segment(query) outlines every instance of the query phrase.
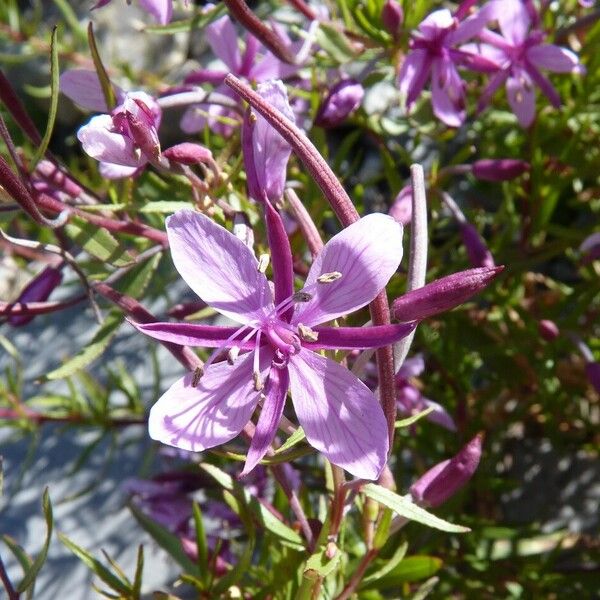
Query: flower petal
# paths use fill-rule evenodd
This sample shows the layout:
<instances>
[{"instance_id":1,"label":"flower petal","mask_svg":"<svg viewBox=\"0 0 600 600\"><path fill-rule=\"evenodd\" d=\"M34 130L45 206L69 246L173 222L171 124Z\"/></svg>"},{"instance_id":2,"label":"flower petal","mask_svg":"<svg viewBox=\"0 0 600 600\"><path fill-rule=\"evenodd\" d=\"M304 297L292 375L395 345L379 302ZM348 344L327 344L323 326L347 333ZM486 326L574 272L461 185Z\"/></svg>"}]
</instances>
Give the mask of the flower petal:
<instances>
[{"instance_id":1,"label":"flower petal","mask_svg":"<svg viewBox=\"0 0 600 600\"><path fill-rule=\"evenodd\" d=\"M243 350L255 348L255 341L241 342L244 331L228 344L224 345L226 341L234 335L239 328L180 322L168 322L140 323L129 321L138 330L152 338L181 345L208 347L227 347L236 346Z\"/></svg>"},{"instance_id":2,"label":"flower petal","mask_svg":"<svg viewBox=\"0 0 600 600\"><path fill-rule=\"evenodd\" d=\"M366 305L386 286L389 280L396 271L402 257L402 226L389 216L381 214L371 214L352 224L333 237L316 257L306 280L305 289L312 297L308 302L298 305L292 320L294 324L302 323L311 326L329 321ZM341 274L340 278L329 283L320 283L316 280L322 275L337 272Z\"/></svg>"},{"instance_id":3,"label":"flower petal","mask_svg":"<svg viewBox=\"0 0 600 600\"><path fill-rule=\"evenodd\" d=\"M306 350L292 356L288 365L292 396L296 414L310 444L325 455L331 462L345 469L354 476L367 479L377 479L386 463L389 444L386 420L380 405L373 393L347 369L331 360Z\"/></svg>"},{"instance_id":4,"label":"flower petal","mask_svg":"<svg viewBox=\"0 0 600 600\"><path fill-rule=\"evenodd\" d=\"M398 84L400 92L405 98L406 109L410 110L411 106L421 93L429 76L431 63L428 52L423 49L416 49L409 53L404 60L398 76Z\"/></svg>"},{"instance_id":5,"label":"flower petal","mask_svg":"<svg viewBox=\"0 0 600 600\"><path fill-rule=\"evenodd\" d=\"M495 8L490 11L490 18L497 18L501 33L508 40L515 46L521 45L527 38L531 20L525 3L520 0L496 0L492 3Z\"/></svg>"},{"instance_id":6,"label":"flower petal","mask_svg":"<svg viewBox=\"0 0 600 600\"><path fill-rule=\"evenodd\" d=\"M224 443L237 436L250 419L259 399L259 392L254 389L253 372L253 353L249 353L231 366L226 361L211 365L200 379L196 387L192 386L194 374L190 373L177 381L169 388L151 409L149 417L149 433L151 438L181 449L192 451L201 451ZM261 376L265 377L270 367L270 358L265 351L261 361Z\"/></svg>"},{"instance_id":7,"label":"flower petal","mask_svg":"<svg viewBox=\"0 0 600 600\"><path fill-rule=\"evenodd\" d=\"M135 176L140 171L140 167L132 167L114 164L115 163L101 162L99 164L99 172L103 178L112 180Z\"/></svg>"},{"instance_id":8,"label":"flower petal","mask_svg":"<svg viewBox=\"0 0 600 600\"><path fill-rule=\"evenodd\" d=\"M433 61L432 76L432 103L434 115L450 127L459 127L464 121L466 117L465 108L464 85L452 61L448 59L441 59Z\"/></svg>"},{"instance_id":9,"label":"flower petal","mask_svg":"<svg viewBox=\"0 0 600 600\"><path fill-rule=\"evenodd\" d=\"M534 65L539 68L547 69L553 72L562 73L582 73L584 70L576 54L570 50L551 44L541 44L531 47L527 50L526 55L527 59Z\"/></svg>"},{"instance_id":10,"label":"flower petal","mask_svg":"<svg viewBox=\"0 0 600 600\"><path fill-rule=\"evenodd\" d=\"M241 66L241 58L238 43L237 33L234 25L230 18L226 15L216 20L204 29L204 33L213 51L217 57L227 65L232 72L238 74Z\"/></svg>"},{"instance_id":11,"label":"flower petal","mask_svg":"<svg viewBox=\"0 0 600 600\"><path fill-rule=\"evenodd\" d=\"M535 117L535 95L533 83L527 73L521 69L514 69L514 73L507 78L506 86L508 101L513 111L516 115L520 123L524 127L528 127L532 124Z\"/></svg>"},{"instance_id":12,"label":"flower petal","mask_svg":"<svg viewBox=\"0 0 600 600\"><path fill-rule=\"evenodd\" d=\"M140 6L154 17L154 18L159 24L164 25L168 24L171 20L172 14L172 0L140 0Z\"/></svg>"},{"instance_id":13,"label":"flower petal","mask_svg":"<svg viewBox=\"0 0 600 600\"><path fill-rule=\"evenodd\" d=\"M265 398L263 406L249 450L244 468L240 476L244 476L251 472L258 463L264 456L275 436L283 411L289 385L289 376L286 369L271 368L265 391Z\"/></svg>"},{"instance_id":14,"label":"flower petal","mask_svg":"<svg viewBox=\"0 0 600 600\"><path fill-rule=\"evenodd\" d=\"M173 261L178 271L193 291L210 306L232 319L245 324L255 319L264 317L267 309L272 307L272 297L270 288L264 274L258 271L258 261L246 245L227 230L202 214L188 210L181 210L167 218L166 225Z\"/></svg>"},{"instance_id":15,"label":"flower petal","mask_svg":"<svg viewBox=\"0 0 600 600\"><path fill-rule=\"evenodd\" d=\"M108 110L100 82L95 71L83 69L68 70L61 74L59 87L61 92L67 96L72 101L83 108L96 112L107 113ZM121 89L113 85L116 94L119 99L122 99L123 93Z\"/></svg>"}]
</instances>

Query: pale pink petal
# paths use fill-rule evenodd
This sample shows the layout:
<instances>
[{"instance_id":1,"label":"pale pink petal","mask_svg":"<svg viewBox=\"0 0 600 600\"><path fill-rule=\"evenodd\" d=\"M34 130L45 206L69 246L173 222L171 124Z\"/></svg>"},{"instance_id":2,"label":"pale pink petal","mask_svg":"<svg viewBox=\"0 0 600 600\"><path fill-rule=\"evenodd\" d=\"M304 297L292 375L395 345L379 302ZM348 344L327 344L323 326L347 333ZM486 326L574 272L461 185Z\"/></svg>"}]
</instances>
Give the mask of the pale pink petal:
<instances>
[{"instance_id":1,"label":"pale pink petal","mask_svg":"<svg viewBox=\"0 0 600 600\"><path fill-rule=\"evenodd\" d=\"M441 9L431 13L422 21L418 27L418 29L425 39L432 40L439 36L441 31L442 30L451 28L454 24L454 18L448 9Z\"/></svg>"},{"instance_id":2,"label":"pale pink petal","mask_svg":"<svg viewBox=\"0 0 600 600\"><path fill-rule=\"evenodd\" d=\"M199 380L197 386L193 387L194 374L190 373L177 381L166 391L151 409L149 417L149 433L151 438L183 450L200 451L222 444L237 436L249 420L258 402L260 392L254 390L253 369L253 354L249 353L231 365L226 361L211 365ZM270 356L265 352L261 361L261 377L265 378L270 367Z\"/></svg>"},{"instance_id":3,"label":"pale pink petal","mask_svg":"<svg viewBox=\"0 0 600 600\"><path fill-rule=\"evenodd\" d=\"M422 396L423 409L432 408L434 409L426 416L427 420L436 424L450 431L456 431L457 429L456 424L453 418L443 406L436 402Z\"/></svg>"},{"instance_id":4,"label":"pale pink petal","mask_svg":"<svg viewBox=\"0 0 600 600\"><path fill-rule=\"evenodd\" d=\"M562 73L582 73L584 70L576 54L569 50L555 45L547 44L540 44L529 48L526 53L527 59L534 65L539 68L547 69L553 72Z\"/></svg>"},{"instance_id":5,"label":"pale pink petal","mask_svg":"<svg viewBox=\"0 0 600 600\"><path fill-rule=\"evenodd\" d=\"M167 218L166 225L173 261L180 274L193 291L210 306L234 320L243 323L264 317L268 308L272 307L272 294L265 275L258 270L258 261L245 244L224 228L202 214L188 210L181 210Z\"/></svg>"},{"instance_id":6,"label":"pale pink petal","mask_svg":"<svg viewBox=\"0 0 600 600\"><path fill-rule=\"evenodd\" d=\"M139 0L141 7L152 15L157 22L162 25L166 25L171 21L172 13L172 0Z\"/></svg>"},{"instance_id":7,"label":"pale pink petal","mask_svg":"<svg viewBox=\"0 0 600 600\"><path fill-rule=\"evenodd\" d=\"M515 73L507 78L506 84L507 96L509 104L523 127L528 127L532 124L535 117L535 94L533 84L528 74L524 71L515 69Z\"/></svg>"},{"instance_id":8,"label":"pale pink petal","mask_svg":"<svg viewBox=\"0 0 600 600\"><path fill-rule=\"evenodd\" d=\"M519 46L526 40L531 22L530 17L524 2L521 0L495 0L496 9L492 13L497 19L502 35L515 46Z\"/></svg>"},{"instance_id":9,"label":"pale pink petal","mask_svg":"<svg viewBox=\"0 0 600 600\"><path fill-rule=\"evenodd\" d=\"M112 180L117 179L121 179L127 177L131 177L135 175L140 171L140 167L132 167L104 162L99 162L99 172L103 178Z\"/></svg>"},{"instance_id":10,"label":"pale pink petal","mask_svg":"<svg viewBox=\"0 0 600 600\"><path fill-rule=\"evenodd\" d=\"M227 65L232 72L238 74L241 66L241 58L238 43L237 33L232 21L228 16L223 16L215 21L205 28L204 33L215 55Z\"/></svg>"},{"instance_id":11,"label":"pale pink petal","mask_svg":"<svg viewBox=\"0 0 600 600\"><path fill-rule=\"evenodd\" d=\"M85 152L94 159L105 162L137 168L147 162L146 158L136 151L132 140L112 130L113 124L111 116L106 114L94 117L85 125L78 130L77 136Z\"/></svg>"},{"instance_id":12,"label":"pale pink petal","mask_svg":"<svg viewBox=\"0 0 600 600\"><path fill-rule=\"evenodd\" d=\"M66 71L61 74L59 83L60 91L75 103L83 108L96 112L107 113L108 109L98 77L95 71L91 70L76 69ZM119 98L123 95L122 90L113 85L114 90Z\"/></svg>"},{"instance_id":13,"label":"pale pink petal","mask_svg":"<svg viewBox=\"0 0 600 600\"><path fill-rule=\"evenodd\" d=\"M287 370L273 367L270 371L268 381L264 392L265 397L261 412L241 476L244 476L251 472L262 458L273 441L282 415L289 385L289 378Z\"/></svg>"},{"instance_id":14,"label":"pale pink petal","mask_svg":"<svg viewBox=\"0 0 600 600\"><path fill-rule=\"evenodd\" d=\"M446 38L446 44L447 46L460 44L474 37L486 26L487 22L490 18L487 11L483 9L459 23L455 30L451 31Z\"/></svg>"},{"instance_id":15,"label":"pale pink petal","mask_svg":"<svg viewBox=\"0 0 600 600\"><path fill-rule=\"evenodd\" d=\"M434 115L450 127L458 127L464 123L466 117L465 108L465 99L464 84L451 60L445 60L442 59L434 61L432 71L432 103Z\"/></svg>"},{"instance_id":16,"label":"pale pink petal","mask_svg":"<svg viewBox=\"0 0 600 600\"><path fill-rule=\"evenodd\" d=\"M511 61L509 56L506 51L490 44L471 42L472 43L465 44L460 47L460 50L475 55L480 56L496 64L500 68L504 68L509 66Z\"/></svg>"},{"instance_id":17,"label":"pale pink petal","mask_svg":"<svg viewBox=\"0 0 600 600\"><path fill-rule=\"evenodd\" d=\"M406 109L410 110L411 106L421 93L429 75L431 63L428 51L421 49L416 49L409 53L405 58L398 76L398 84L401 94L405 96Z\"/></svg>"},{"instance_id":18,"label":"pale pink petal","mask_svg":"<svg viewBox=\"0 0 600 600\"><path fill-rule=\"evenodd\" d=\"M386 463L389 444L386 420L380 405L373 393L346 368L331 360L306 350L291 357L288 366L293 404L298 419L310 444L322 453L334 464L343 468L356 477L376 480Z\"/></svg>"},{"instance_id":19,"label":"pale pink petal","mask_svg":"<svg viewBox=\"0 0 600 600\"><path fill-rule=\"evenodd\" d=\"M332 320L342 315L358 309L370 302L387 284L389 280L396 271L402 257L402 226L390 216L381 214L371 214L350 225L332 238L315 258L303 289L313 297L308 302L298 305L292 319L294 324L301 323L310 326ZM319 277L330 273L340 273L341 277L328 283L317 282Z\"/></svg>"}]
</instances>

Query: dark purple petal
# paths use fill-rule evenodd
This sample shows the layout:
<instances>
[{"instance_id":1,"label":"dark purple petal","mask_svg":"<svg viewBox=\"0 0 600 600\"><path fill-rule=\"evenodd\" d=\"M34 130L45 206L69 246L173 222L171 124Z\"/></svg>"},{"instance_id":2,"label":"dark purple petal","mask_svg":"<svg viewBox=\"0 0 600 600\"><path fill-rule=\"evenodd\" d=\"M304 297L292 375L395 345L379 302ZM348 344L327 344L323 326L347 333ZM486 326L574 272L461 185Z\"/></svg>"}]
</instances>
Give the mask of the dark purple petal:
<instances>
[{"instance_id":1,"label":"dark purple petal","mask_svg":"<svg viewBox=\"0 0 600 600\"><path fill-rule=\"evenodd\" d=\"M410 334L416 327L416 322L408 323L359 327L331 327L323 326L313 328L318 337L315 342L303 342L303 346L312 349L362 349L382 347L396 342Z\"/></svg>"},{"instance_id":2,"label":"dark purple petal","mask_svg":"<svg viewBox=\"0 0 600 600\"><path fill-rule=\"evenodd\" d=\"M410 110L411 106L421 93L429 77L431 66L431 60L427 51L422 49L416 49L409 53L405 58L398 76L398 84L400 92L406 97L405 102L407 110Z\"/></svg>"},{"instance_id":3,"label":"dark purple petal","mask_svg":"<svg viewBox=\"0 0 600 600\"><path fill-rule=\"evenodd\" d=\"M337 83L331 90L327 97L323 102L320 107L315 118L315 125L326 128L335 127L344 122L347 117L357 109L360 105L364 96L364 89L359 82L353 79L346 79Z\"/></svg>"},{"instance_id":4,"label":"dark purple petal","mask_svg":"<svg viewBox=\"0 0 600 600\"><path fill-rule=\"evenodd\" d=\"M228 72L208 69L197 69L185 77L184 83L198 85L205 83L209 83L213 85L219 85L223 83L223 79Z\"/></svg>"},{"instance_id":5,"label":"dark purple petal","mask_svg":"<svg viewBox=\"0 0 600 600\"><path fill-rule=\"evenodd\" d=\"M479 234L477 230L472 224L465 222L460 225L461 236L467 252L470 261L473 267L480 267L493 268L495 264L493 257L483 239Z\"/></svg>"},{"instance_id":6,"label":"dark purple petal","mask_svg":"<svg viewBox=\"0 0 600 600\"><path fill-rule=\"evenodd\" d=\"M473 162L472 166L472 171L474 176L479 179L494 182L511 180L516 178L529 170L530 166L527 162L516 159L484 159Z\"/></svg>"},{"instance_id":7,"label":"dark purple petal","mask_svg":"<svg viewBox=\"0 0 600 600\"><path fill-rule=\"evenodd\" d=\"M590 382L596 391L600 394L600 363L593 361L587 363L585 367L586 374Z\"/></svg>"},{"instance_id":8,"label":"dark purple petal","mask_svg":"<svg viewBox=\"0 0 600 600\"><path fill-rule=\"evenodd\" d=\"M60 285L63 276L61 270L53 267L46 267L43 271L34 277L23 289L15 302L16 303L42 302L48 299L53 290ZM13 326L22 326L32 321L35 315L26 315L22 316L13 316L8 318L8 323Z\"/></svg>"},{"instance_id":9,"label":"dark purple petal","mask_svg":"<svg viewBox=\"0 0 600 600\"><path fill-rule=\"evenodd\" d=\"M531 78L537 85L555 108L559 108L561 105L561 101L560 96L557 91L547 78L535 67L531 65L527 67L527 72Z\"/></svg>"}]
</instances>

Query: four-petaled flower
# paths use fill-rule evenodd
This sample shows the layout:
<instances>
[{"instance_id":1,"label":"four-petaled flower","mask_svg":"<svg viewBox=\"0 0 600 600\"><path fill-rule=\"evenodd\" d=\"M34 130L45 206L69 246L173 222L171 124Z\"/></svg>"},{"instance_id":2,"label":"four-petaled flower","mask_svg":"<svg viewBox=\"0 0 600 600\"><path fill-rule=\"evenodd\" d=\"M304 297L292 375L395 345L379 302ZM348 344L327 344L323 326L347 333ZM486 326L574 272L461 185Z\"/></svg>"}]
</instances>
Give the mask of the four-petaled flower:
<instances>
[{"instance_id":1,"label":"four-petaled flower","mask_svg":"<svg viewBox=\"0 0 600 600\"><path fill-rule=\"evenodd\" d=\"M295 413L309 443L334 463L358 477L375 479L387 461L388 435L384 413L374 394L344 366L316 352L320 350L371 348L391 344L414 330L414 323L382 326L350 327L320 326L368 304L386 285L399 266L402 254L402 226L387 215L377 214L366 216L334 236L315 259L303 288L275 306L271 288L264 274L265 261L259 261L242 241L204 215L184 209L167 218L167 230L174 264L187 283L207 304L224 315L242 324L241 328L183 323L135 324L139 330L159 340L189 345L218 348L204 365L204 372L191 373L176 381L151 409L149 420L150 437L180 448L197 452L227 442L239 434L258 405L262 406L243 472L248 473L264 455L274 438L283 412L286 395L290 388ZM227 348L227 360L214 360Z\"/></svg>"}]
</instances>

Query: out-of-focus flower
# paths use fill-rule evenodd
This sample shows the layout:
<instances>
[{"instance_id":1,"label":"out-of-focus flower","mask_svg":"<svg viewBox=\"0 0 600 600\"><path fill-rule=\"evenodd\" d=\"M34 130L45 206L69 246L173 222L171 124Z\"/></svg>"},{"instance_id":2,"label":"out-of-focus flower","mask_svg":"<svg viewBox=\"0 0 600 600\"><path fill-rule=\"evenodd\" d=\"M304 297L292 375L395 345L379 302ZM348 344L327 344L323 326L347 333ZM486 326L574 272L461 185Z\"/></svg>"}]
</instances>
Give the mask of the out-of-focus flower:
<instances>
[{"instance_id":1,"label":"out-of-focus flower","mask_svg":"<svg viewBox=\"0 0 600 600\"><path fill-rule=\"evenodd\" d=\"M77 136L85 152L100 162L100 172L105 178L112 179L133 176L150 161L155 161L160 155L160 145L157 132L161 119L161 109L153 98L144 92L128 92L125 96L124 101L109 114L95 116L85 125L79 129Z\"/></svg>"},{"instance_id":2,"label":"out-of-focus flower","mask_svg":"<svg viewBox=\"0 0 600 600\"><path fill-rule=\"evenodd\" d=\"M188 284L211 307L243 325L239 328L182 323L135 324L139 330L157 339L186 345L216 347L201 373L191 373L174 383L151 409L149 420L150 437L171 445L197 452L226 442L237 436L247 423L259 402L262 407L243 473L249 472L261 459L274 438L289 387L296 414L310 444L332 461L357 477L375 479L387 461L388 441L386 421L380 405L372 392L344 366L315 352L321 349L349 349L379 347L400 339L414 330L414 324L361 327L327 327L318 325L363 307L383 289L400 264L402 227L388 216L377 214L366 216L335 235L315 258L302 291L293 292L275 307L271 288L254 255L243 242L207 217L191 211L179 211L167 219L167 231L174 263ZM222 350L228 350L228 361L214 362Z\"/></svg>"},{"instance_id":3,"label":"out-of-focus flower","mask_svg":"<svg viewBox=\"0 0 600 600\"><path fill-rule=\"evenodd\" d=\"M359 82L350 78L342 80L333 86L328 95L319 108L314 121L315 125L326 128L336 127L345 121L360 105L364 96L364 88Z\"/></svg>"},{"instance_id":4,"label":"out-of-focus flower","mask_svg":"<svg viewBox=\"0 0 600 600\"><path fill-rule=\"evenodd\" d=\"M593 361L586 363L585 369L588 379L596 391L600 394L600 363L596 361Z\"/></svg>"},{"instance_id":5,"label":"out-of-focus flower","mask_svg":"<svg viewBox=\"0 0 600 600\"><path fill-rule=\"evenodd\" d=\"M432 105L435 116L450 127L459 127L464 121L466 116L464 83L457 70L457 66L466 66L472 69L485 72L493 71L498 66L476 51L470 52L455 47L477 35L485 26L488 19L487 10L483 9L461 22L446 9L441 9L430 14L422 21L410 42L411 50L405 59L398 76L398 82L401 93L405 96L406 109L409 111L431 77Z\"/></svg>"},{"instance_id":6,"label":"out-of-focus flower","mask_svg":"<svg viewBox=\"0 0 600 600\"><path fill-rule=\"evenodd\" d=\"M60 268L49 266L45 268L28 283L15 301L15 303L40 302L47 300L54 289L60 285L63 276ZM31 315L15 316L8 317L8 323L15 327L26 325L35 317Z\"/></svg>"},{"instance_id":7,"label":"out-of-focus flower","mask_svg":"<svg viewBox=\"0 0 600 600\"><path fill-rule=\"evenodd\" d=\"M59 85L60 91L76 104L85 109L94 112L108 113L109 109L96 71L83 69L72 69L64 72L60 75ZM118 105L122 104L125 99L125 92L119 87L114 84L111 84Z\"/></svg>"},{"instance_id":8,"label":"out-of-focus flower","mask_svg":"<svg viewBox=\"0 0 600 600\"><path fill-rule=\"evenodd\" d=\"M241 53L238 41L239 37L231 19L226 15L216 20L204 29L204 35L213 52L224 65L224 70L202 69L192 72L185 80L185 84L196 84L209 83L217 86L214 91L237 102L238 98L230 89L222 83L226 74L231 73L246 80L259 83L272 79L284 79L296 73L300 67L284 63L271 53L264 50L261 43L252 35L247 33L245 37L245 51ZM216 133L227 136L233 131L233 127L225 120L230 119L239 120L238 114L229 107L214 103L203 105L191 105L182 116L181 127L184 132L192 134L202 130L207 125ZM278 26L277 31L280 38L292 45L284 30Z\"/></svg>"},{"instance_id":9,"label":"out-of-focus flower","mask_svg":"<svg viewBox=\"0 0 600 600\"><path fill-rule=\"evenodd\" d=\"M406 360L396 374L397 403L398 411L404 415L412 415L423 411L429 408L433 409L425 418L430 421L439 425L451 431L456 431L456 426L452 418L445 408L438 403L431 400L423 396L418 388L410 382L410 378L417 377L423 373L425 366L423 356L419 354Z\"/></svg>"},{"instance_id":10,"label":"out-of-focus flower","mask_svg":"<svg viewBox=\"0 0 600 600\"><path fill-rule=\"evenodd\" d=\"M501 35L487 29L480 31L479 36L483 43L473 43L462 46L463 50L480 53L497 64L497 71L490 80L479 101L480 110L486 107L499 87L505 84L509 104L523 127L528 127L533 123L535 116L535 86L538 86L555 108L561 107L561 100L557 91L539 69L544 69L557 73L572 73L583 74L585 70L574 53L566 48L544 43L545 34L538 30L530 30L532 23L531 4L516 0L494 0L486 5L490 17L497 20Z\"/></svg>"},{"instance_id":11,"label":"out-of-focus flower","mask_svg":"<svg viewBox=\"0 0 600 600\"><path fill-rule=\"evenodd\" d=\"M586 264L600 258L600 232L592 234L584 239L579 248L579 250L583 255L583 263Z\"/></svg>"},{"instance_id":12,"label":"out-of-focus flower","mask_svg":"<svg viewBox=\"0 0 600 600\"><path fill-rule=\"evenodd\" d=\"M549 342L553 341L560 335L560 331L558 327L555 322L547 319L541 319L538 324L538 330L541 337L545 340Z\"/></svg>"},{"instance_id":13,"label":"out-of-focus flower","mask_svg":"<svg viewBox=\"0 0 600 600\"><path fill-rule=\"evenodd\" d=\"M529 170L530 166L526 161L515 159L481 159L472 163L472 172L475 177L481 180L491 181L495 182L511 180L516 178Z\"/></svg>"},{"instance_id":14,"label":"out-of-focus flower","mask_svg":"<svg viewBox=\"0 0 600 600\"><path fill-rule=\"evenodd\" d=\"M442 277L426 285L408 292L394 301L391 309L392 317L397 320L405 322L424 319L429 317L452 309L462 304L489 285L494 278L503 270L503 266L488 266L479 268L470 269Z\"/></svg>"},{"instance_id":15,"label":"out-of-focus flower","mask_svg":"<svg viewBox=\"0 0 600 600\"><path fill-rule=\"evenodd\" d=\"M386 0L382 8L381 17L382 23L387 31L396 39L400 33L404 20L404 15L402 7L396 0Z\"/></svg>"},{"instance_id":16,"label":"out-of-focus flower","mask_svg":"<svg viewBox=\"0 0 600 600\"><path fill-rule=\"evenodd\" d=\"M156 22L162 25L168 24L171 21L173 8L173 0L139 0L140 6L154 18ZM108 4L113 0L100 0L91 8L94 9L100 8ZM184 2L187 6L187 0Z\"/></svg>"},{"instance_id":17,"label":"out-of-focus flower","mask_svg":"<svg viewBox=\"0 0 600 600\"><path fill-rule=\"evenodd\" d=\"M470 480L476 470L479 463L482 451L482 434L479 434L463 447L457 455L436 465L428 471L411 486L410 491L414 501L427 507L435 507L443 503L451 497Z\"/></svg>"},{"instance_id":18,"label":"out-of-focus flower","mask_svg":"<svg viewBox=\"0 0 600 600\"><path fill-rule=\"evenodd\" d=\"M262 116L258 115L249 108L245 116L242 131L242 143L244 163L247 176L248 191L251 197L258 202L263 202L267 200L274 204L281 200L286 179L287 164L291 153L291 146ZM257 91L264 99L281 112L291 121L295 121L294 114L289 104L286 90L282 82L277 80L263 83L258 86Z\"/></svg>"},{"instance_id":19,"label":"out-of-focus flower","mask_svg":"<svg viewBox=\"0 0 600 600\"><path fill-rule=\"evenodd\" d=\"M410 185L403 187L397 195L388 212L388 214L401 224L405 226L410 224L412 219L412 189Z\"/></svg>"}]
</instances>

